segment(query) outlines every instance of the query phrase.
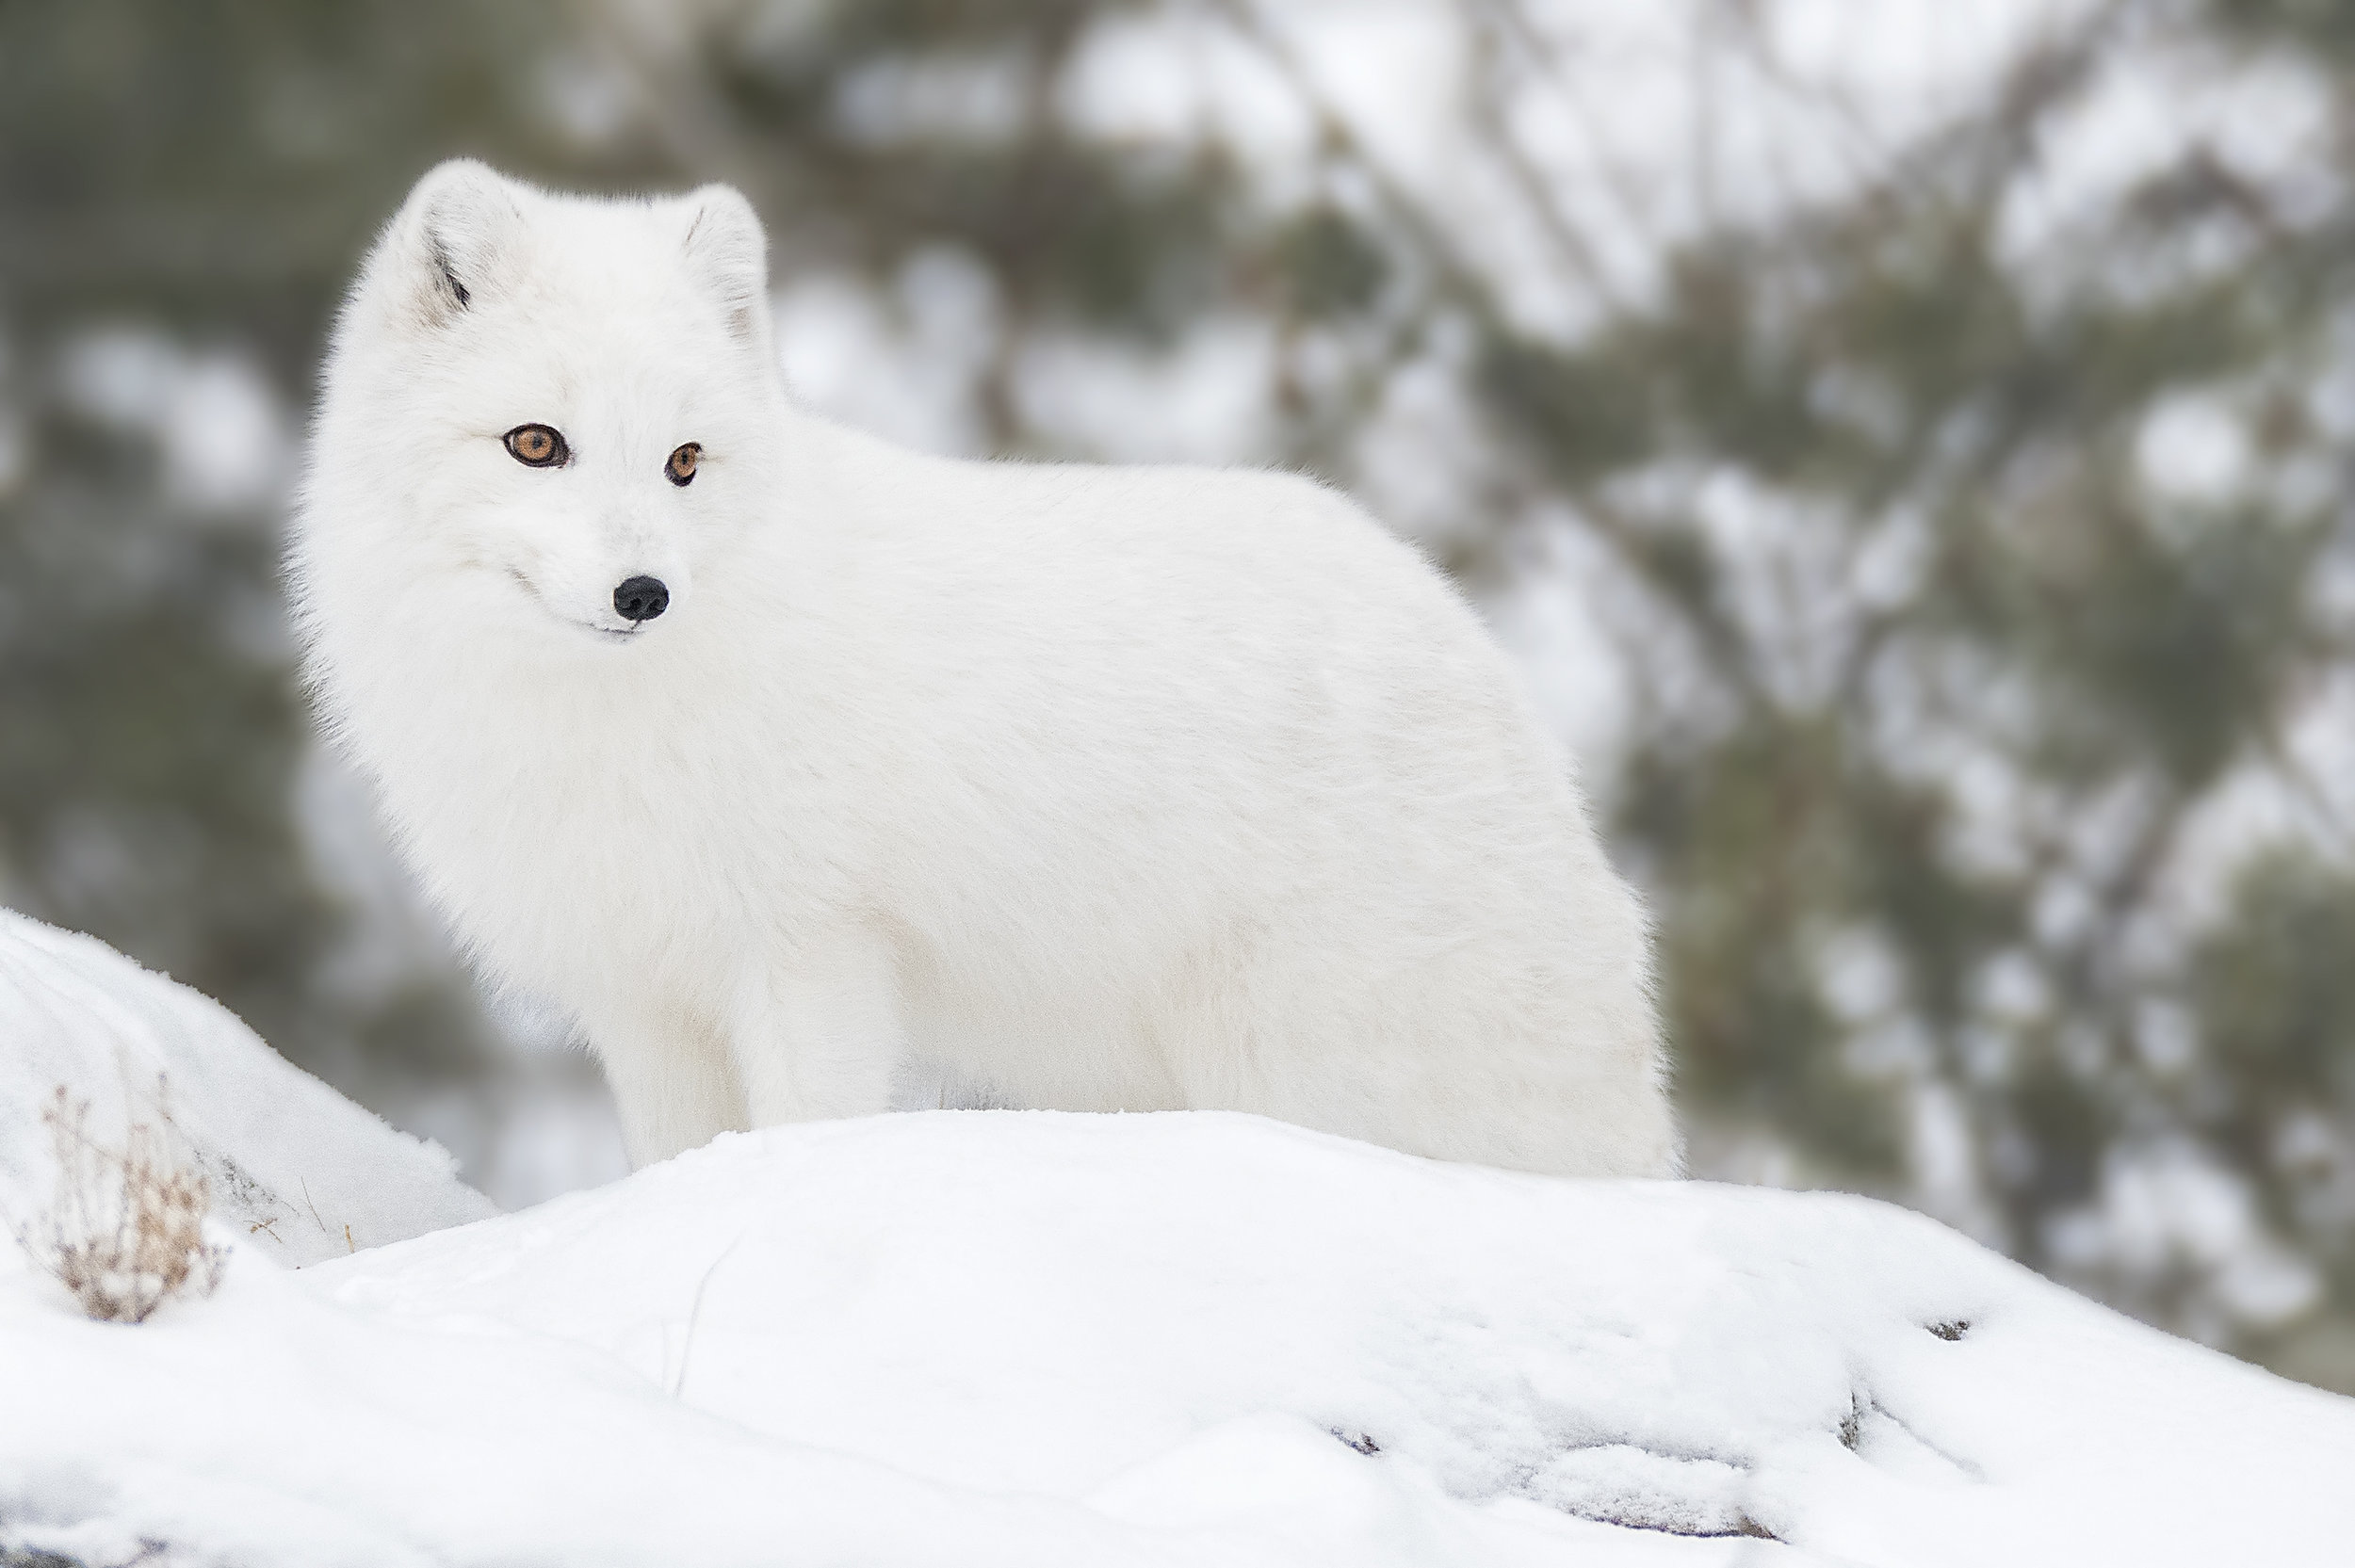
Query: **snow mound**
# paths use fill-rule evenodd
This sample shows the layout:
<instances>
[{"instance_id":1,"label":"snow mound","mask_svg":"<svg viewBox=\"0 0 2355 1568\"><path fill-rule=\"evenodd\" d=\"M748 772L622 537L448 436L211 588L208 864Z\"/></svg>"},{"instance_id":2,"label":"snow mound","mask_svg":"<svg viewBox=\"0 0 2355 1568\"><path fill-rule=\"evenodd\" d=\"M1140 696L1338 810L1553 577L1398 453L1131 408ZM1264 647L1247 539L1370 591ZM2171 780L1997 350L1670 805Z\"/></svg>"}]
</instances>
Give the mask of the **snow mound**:
<instances>
[{"instance_id":1,"label":"snow mound","mask_svg":"<svg viewBox=\"0 0 2355 1568\"><path fill-rule=\"evenodd\" d=\"M170 1116L208 1184L217 1216L255 1253L298 1266L492 1215L495 1207L458 1180L450 1156L396 1130L278 1056L229 1011L193 991L143 969L92 938L60 930L0 909L0 1215L22 1223L49 1203L55 1169L51 1138L41 1118L59 1087L90 1108L92 1133L114 1141L128 1123L154 1119L159 1077Z\"/></svg>"},{"instance_id":2,"label":"snow mound","mask_svg":"<svg viewBox=\"0 0 2355 1568\"><path fill-rule=\"evenodd\" d=\"M2292 1384L2099 1309L1920 1217L1860 1199L1682 1184L1579 1183L1431 1163L1242 1116L924 1112L735 1136L604 1189L290 1273L238 1255L220 1292L134 1330L84 1322L0 1265L0 1542L119 1561L153 1540L192 1563L1119 1564L1989 1564L2342 1562L2355 1528L2355 1402Z\"/></svg>"}]
</instances>

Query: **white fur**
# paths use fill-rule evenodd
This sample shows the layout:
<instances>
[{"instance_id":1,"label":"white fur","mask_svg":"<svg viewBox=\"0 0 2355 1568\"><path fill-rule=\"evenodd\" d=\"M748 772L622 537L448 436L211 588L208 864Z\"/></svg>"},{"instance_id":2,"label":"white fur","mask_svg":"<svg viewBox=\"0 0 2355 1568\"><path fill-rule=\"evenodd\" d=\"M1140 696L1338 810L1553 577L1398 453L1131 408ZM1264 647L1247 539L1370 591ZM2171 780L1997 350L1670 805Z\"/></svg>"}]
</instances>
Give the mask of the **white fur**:
<instances>
[{"instance_id":1,"label":"white fur","mask_svg":"<svg viewBox=\"0 0 2355 1568\"><path fill-rule=\"evenodd\" d=\"M332 350L291 559L313 678L333 733L372 778L404 850L439 906L496 974L569 1006L605 1065L641 1164L744 1126L876 1111L948 1082L1007 1103L1083 1110L1218 1107L1255 1111L1426 1155L1580 1174L1667 1174L1676 1169L1638 903L1601 854L1570 775L1475 616L1425 563L1332 491L1274 474L954 462L897 450L789 405L767 334L764 236L743 199L719 186L668 201L608 202L553 196L463 162L429 173L379 241L349 298ZM642 572L671 587L670 611L630 633L610 602L615 584ZM525 422L560 429L575 461L544 471L514 461L500 438ZM665 456L687 441L705 450L691 486L666 481Z\"/></svg>"}]
</instances>

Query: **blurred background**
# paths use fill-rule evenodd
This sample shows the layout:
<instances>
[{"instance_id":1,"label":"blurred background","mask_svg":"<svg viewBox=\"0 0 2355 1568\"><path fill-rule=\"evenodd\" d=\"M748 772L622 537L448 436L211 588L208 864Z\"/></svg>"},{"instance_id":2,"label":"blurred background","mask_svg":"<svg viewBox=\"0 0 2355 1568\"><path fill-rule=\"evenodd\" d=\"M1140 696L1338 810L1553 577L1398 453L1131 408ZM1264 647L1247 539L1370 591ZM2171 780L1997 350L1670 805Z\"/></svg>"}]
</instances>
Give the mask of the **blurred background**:
<instances>
[{"instance_id":1,"label":"blurred background","mask_svg":"<svg viewBox=\"0 0 2355 1568\"><path fill-rule=\"evenodd\" d=\"M0 7L0 901L106 940L223 1000L297 1062L461 1156L470 1178L512 1206L624 1170L609 1103L560 1017L479 994L381 843L363 789L316 744L296 689L275 561L311 384L338 293L375 228L434 159L468 152L541 181L606 191L736 182L771 225L784 369L810 403L938 452L1286 465L1346 485L1450 570L1506 639L1584 769L1617 859L1657 907L1680 1096L1699 1175L1868 1191L1917 1206L2127 1312L2314 1382L2355 1392L2355 5L2334 0L1105 0L13 1Z\"/></svg>"}]
</instances>

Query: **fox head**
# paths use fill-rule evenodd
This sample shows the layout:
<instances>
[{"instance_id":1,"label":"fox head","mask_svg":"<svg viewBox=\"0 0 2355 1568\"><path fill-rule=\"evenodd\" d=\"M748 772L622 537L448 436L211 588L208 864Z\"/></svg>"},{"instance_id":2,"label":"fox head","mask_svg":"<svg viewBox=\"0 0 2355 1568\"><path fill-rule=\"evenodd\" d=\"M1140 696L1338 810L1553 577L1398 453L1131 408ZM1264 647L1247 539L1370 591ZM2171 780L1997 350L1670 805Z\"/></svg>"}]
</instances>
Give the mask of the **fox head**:
<instances>
[{"instance_id":1,"label":"fox head","mask_svg":"<svg viewBox=\"0 0 2355 1568\"><path fill-rule=\"evenodd\" d=\"M773 486L771 464L783 396L768 323L765 233L744 197L720 185L658 201L606 201L552 195L464 159L430 170L381 235L347 300L328 363L292 561L307 620L375 620L396 634L520 639L555 656L600 657L585 650L660 636L694 615L697 594Z\"/></svg>"}]
</instances>

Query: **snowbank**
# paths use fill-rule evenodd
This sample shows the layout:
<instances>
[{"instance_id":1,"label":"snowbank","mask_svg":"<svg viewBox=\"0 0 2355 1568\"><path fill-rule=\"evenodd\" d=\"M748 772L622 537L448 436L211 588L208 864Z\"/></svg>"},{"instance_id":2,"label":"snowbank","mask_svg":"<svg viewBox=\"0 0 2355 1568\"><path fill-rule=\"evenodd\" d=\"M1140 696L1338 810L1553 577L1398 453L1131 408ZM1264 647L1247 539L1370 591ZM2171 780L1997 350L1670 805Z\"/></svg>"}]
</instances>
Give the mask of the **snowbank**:
<instances>
[{"instance_id":1,"label":"snowbank","mask_svg":"<svg viewBox=\"0 0 2355 1568\"><path fill-rule=\"evenodd\" d=\"M458 1180L448 1155L396 1130L276 1055L233 1014L197 993L145 970L98 942L0 909L0 1217L22 1222L48 1204L55 1166L41 1114L59 1087L90 1107L92 1133L113 1141L129 1121L153 1121L160 1075L171 1119L206 1178L219 1220L262 1256L299 1265L483 1218L496 1210Z\"/></svg>"},{"instance_id":2,"label":"snowbank","mask_svg":"<svg viewBox=\"0 0 2355 1568\"><path fill-rule=\"evenodd\" d=\"M2355 1528L2355 1406L2127 1322L1911 1214L1861 1200L1682 1184L1582 1184L1434 1164L1245 1117L923 1112L734 1137L603 1189L290 1273L243 1251L219 1294L132 1330L80 1321L14 1259L0 1265L0 1540L119 1561L152 1539L194 1561L291 1563L1502 1564L2344 1562Z\"/></svg>"},{"instance_id":3,"label":"snowbank","mask_svg":"<svg viewBox=\"0 0 2355 1568\"><path fill-rule=\"evenodd\" d=\"M2120 1319L1917 1216L1858 1199L1681 1184L1581 1184L1425 1162L1251 1118L935 1111L737 1136L609 1188L497 1219L434 1148L403 1137L281 1060L223 1010L89 942L0 913L0 1204L21 1215L47 1197L41 1107L61 1082L108 1128L143 1114L156 1075L221 1207L216 1228L235 1252L220 1291L134 1328L89 1322L13 1249L0 1244L0 1546L63 1550L90 1564L733 1563L1405 1564L2338 1562L2355 1532L2355 1407Z\"/></svg>"}]
</instances>

